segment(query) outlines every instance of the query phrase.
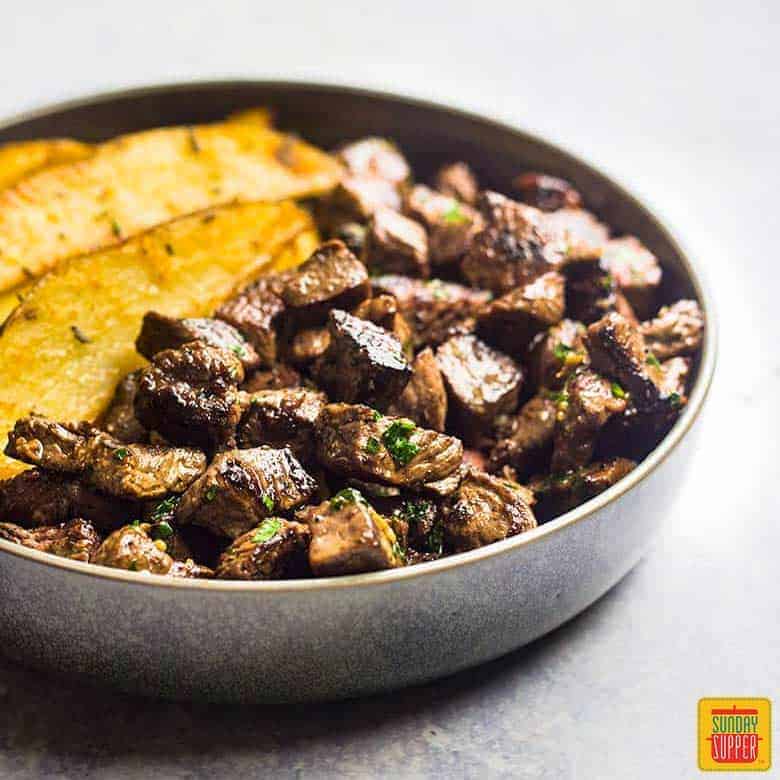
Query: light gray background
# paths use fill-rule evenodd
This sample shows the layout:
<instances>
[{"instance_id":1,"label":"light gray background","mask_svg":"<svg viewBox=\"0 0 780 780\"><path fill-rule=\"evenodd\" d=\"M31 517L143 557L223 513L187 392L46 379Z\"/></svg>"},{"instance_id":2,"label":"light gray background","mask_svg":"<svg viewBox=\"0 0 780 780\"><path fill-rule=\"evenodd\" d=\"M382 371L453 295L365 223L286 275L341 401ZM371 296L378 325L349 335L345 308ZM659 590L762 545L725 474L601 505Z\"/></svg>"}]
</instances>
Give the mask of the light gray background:
<instances>
[{"instance_id":1,"label":"light gray background","mask_svg":"<svg viewBox=\"0 0 780 780\"><path fill-rule=\"evenodd\" d=\"M681 499L669 507L667 528L646 560L608 596L562 630L500 661L436 684L370 700L298 709L203 707L142 701L84 689L0 662L0 774L9 777L114 777L373 776L647 778L695 777L695 716L698 697L709 695L770 696L780 708L780 638L777 564L780 542L777 398L780 389L778 191L780 5L775 0L614 2L305 2L181 2L73 3L30 1L4 5L0 38L0 115L105 88L197 77L256 76L327 80L394 89L479 110L542 133L607 170L656 205L680 234L714 285L721 316L721 358L694 466Z\"/></svg>"}]
</instances>

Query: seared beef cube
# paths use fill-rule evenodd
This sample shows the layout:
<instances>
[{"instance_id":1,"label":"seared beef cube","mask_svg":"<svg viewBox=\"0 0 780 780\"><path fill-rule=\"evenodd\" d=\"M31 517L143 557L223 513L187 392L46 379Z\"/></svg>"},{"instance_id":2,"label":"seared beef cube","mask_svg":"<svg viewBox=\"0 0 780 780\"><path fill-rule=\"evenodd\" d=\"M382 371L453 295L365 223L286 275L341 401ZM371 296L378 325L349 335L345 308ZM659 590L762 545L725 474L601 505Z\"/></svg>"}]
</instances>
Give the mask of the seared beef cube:
<instances>
[{"instance_id":1,"label":"seared beef cube","mask_svg":"<svg viewBox=\"0 0 780 780\"><path fill-rule=\"evenodd\" d=\"M76 518L82 518L102 530L111 530L136 512L136 506L132 503L100 494L86 485L81 480L55 473L30 468L0 483L0 519L27 527L42 525L54 525Z\"/></svg>"},{"instance_id":2,"label":"seared beef cube","mask_svg":"<svg viewBox=\"0 0 780 780\"><path fill-rule=\"evenodd\" d=\"M678 356L694 354L701 347L704 331L704 316L696 300L681 300L671 305L661 307L654 319L641 323L641 329L647 349L657 360L662 361Z\"/></svg>"},{"instance_id":3,"label":"seared beef cube","mask_svg":"<svg viewBox=\"0 0 780 780\"><path fill-rule=\"evenodd\" d=\"M327 401L323 392L301 388L261 391L245 399L245 409L237 430L237 443L240 448L250 448L265 444L277 447L289 447L298 459L307 460L313 447L313 433L316 420Z\"/></svg>"},{"instance_id":4,"label":"seared beef cube","mask_svg":"<svg viewBox=\"0 0 780 780\"><path fill-rule=\"evenodd\" d=\"M690 372L691 362L689 358L675 357L661 363L659 367L660 375L657 384L662 399L674 398L673 404L679 407L687 403L686 388Z\"/></svg>"},{"instance_id":5,"label":"seared beef cube","mask_svg":"<svg viewBox=\"0 0 780 780\"><path fill-rule=\"evenodd\" d=\"M400 394L412 375L412 370L403 353L402 345L394 335L370 322L360 319L340 310L330 312L328 326L331 338L329 348L312 370L316 380L325 390L331 398L349 403L363 402L384 410Z\"/></svg>"},{"instance_id":6,"label":"seared beef cube","mask_svg":"<svg viewBox=\"0 0 780 780\"><path fill-rule=\"evenodd\" d=\"M400 312L399 304L393 295L381 294L363 301L352 313L360 319L367 320L385 329L394 335L402 345L405 353L410 358L412 354L412 330L404 317Z\"/></svg>"},{"instance_id":7,"label":"seared beef cube","mask_svg":"<svg viewBox=\"0 0 780 780\"><path fill-rule=\"evenodd\" d=\"M359 223L367 221L376 210L383 207L397 210L401 209L402 197L397 186L391 182L376 176L348 175L344 176L330 193L318 201L315 209L317 224L329 235L336 236L343 225L349 223Z\"/></svg>"},{"instance_id":8,"label":"seared beef cube","mask_svg":"<svg viewBox=\"0 0 780 780\"><path fill-rule=\"evenodd\" d=\"M573 261L566 264L564 268L566 279L566 312L571 318L588 324L597 320L609 312L618 309L618 289L613 277L597 259L592 259Z\"/></svg>"},{"instance_id":9,"label":"seared beef cube","mask_svg":"<svg viewBox=\"0 0 780 780\"><path fill-rule=\"evenodd\" d=\"M536 522L533 512L523 498L523 493L506 481L478 471L473 471L465 477L457 491L444 505L444 533L445 545L455 553L477 548L535 528Z\"/></svg>"},{"instance_id":10,"label":"seared beef cube","mask_svg":"<svg viewBox=\"0 0 780 780\"><path fill-rule=\"evenodd\" d=\"M577 367L589 364L589 357L584 344L585 328L581 323L569 319L565 319L552 327L533 343L529 361L530 376L535 389L560 387Z\"/></svg>"},{"instance_id":11,"label":"seared beef cube","mask_svg":"<svg viewBox=\"0 0 780 780\"><path fill-rule=\"evenodd\" d=\"M311 537L311 532L307 525L275 517L266 519L258 526L239 537L221 554L216 570L216 577L222 579L247 580L266 580L294 578L305 575L308 569L308 549Z\"/></svg>"},{"instance_id":12,"label":"seared beef cube","mask_svg":"<svg viewBox=\"0 0 780 780\"><path fill-rule=\"evenodd\" d=\"M637 467L634 461L623 458L616 458L601 462L595 462L576 470L565 473L539 476L529 481L529 487L533 490L537 500L534 511L541 524L578 506L609 488Z\"/></svg>"},{"instance_id":13,"label":"seared beef cube","mask_svg":"<svg viewBox=\"0 0 780 780\"><path fill-rule=\"evenodd\" d=\"M118 384L113 398L105 412L101 416L97 425L119 441L129 443L148 441L148 431L138 420L135 414L134 401L140 379L141 371L137 370L126 375Z\"/></svg>"},{"instance_id":14,"label":"seared beef cube","mask_svg":"<svg viewBox=\"0 0 780 780\"><path fill-rule=\"evenodd\" d=\"M624 392L614 384L588 369L575 372L566 384L564 391L556 395L559 423L555 432L551 467L553 472L560 472L585 466L591 460L599 432L612 416L623 412L627 405Z\"/></svg>"},{"instance_id":15,"label":"seared beef cube","mask_svg":"<svg viewBox=\"0 0 780 780\"><path fill-rule=\"evenodd\" d=\"M248 341L257 355L260 365L267 367L273 366L278 354L277 329L285 307L280 295L284 283L291 274L277 274L259 278L238 294L224 303L217 309L215 316L239 331Z\"/></svg>"},{"instance_id":16,"label":"seared beef cube","mask_svg":"<svg viewBox=\"0 0 780 780\"><path fill-rule=\"evenodd\" d=\"M582 199L580 193L566 180L546 174L534 172L526 172L516 177L513 182L513 186L520 194L521 200L545 212L550 212L565 208L576 209L582 205Z\"/></svg>"},{"instance_id":17,"label":"seared beef cube","mask_svg":"<svg viewBox=\"0 0 780 780\"><path fill-rule=\"evenodd\" d=\"M203 476L194 483L182 497L176 512L177 521L183 524L193 523L208 529L215 534L235 539L268 517L288 511L306 502L314 494L316 483L288 448L276 449L263 446L257 448L225 451L216 456Z\"/></svg>"},{"instance_id":18,"label":"seared beef cube","mask_svg":"<svg viewBox=\"0 0 780 780\"><path fill-rule=\"evenodd\" d=\"M488 191L481 194L478 203L486 225L474 238L462 263L462 273L473 286L486 288L499 295L525 284L554 269L561 261L560 251L540 231L542 212L493 192Z\"/></svg>"},{"instance_id":19,"label":"seared beef cube","mask_svg":"<svg viewBox=\"0 0 780 780\"><path fill-rule=\"evenodd\" d=\"M657 403L660 395L656 381L657 377L652 358L648 358L640 330L625 318L616 313L611 313L589 326L587 334L587 345L590 353L592 366L597 371L615 380L629 394L634 405L641 411L649 410Z\"/></svg>"},{"instance_id":20,"label":"seared beef cube","mask_svg":"<svg viewBox=\"0 0 780 780\"><path fill-rule=\"evenodd\" d=\"M386 275L372 279L374 292L391 294L396 298L400 311L412 330L413 346L417 349L430 345L435 346L445 341L451 336L473 330L475 322L474 317L491 298L491 294L487 291L471 289L462 285L435 279L426 281L398 275Z\"/></svg>"},{"instance_id":21,"label":"seared beef cube","mask_svg":"<svg viewBox=\"0 0 780 780\"><path fill-rule=\"evenodd\" d=\"M79 517L58 525L47 525L28 530L11 523L0 523L0 538L30 548L73 560L89 562L100 544L100 538L92 525Z\"/></svg>"},{"instance_id":22,"label":"seared beef cube","mask_svg":"<svg viewBox=\"0 0 780 780\"><path fill-rule=\"evenodd\" d=\"M298 520L307 523L311 531L311 542L309 548L309 564L314 576L336 576L381 570L403 565L400 548L395 535L386 518L376 512L357 490L346 488L318 506L307 507L296 514Z\"/></svg>"},{"instance_id":23,"label":"seared beef cube","mask_svg":"<svg viewBox=\"0 0 780 780\"><path fill-rule=\"evenodd\" d=\"M426 429L419 428L410 420L380 414L367 406L342 404L329 404L322 411L316 425L317 457L324 466L335 473L368 481L400 486L417 486L445 478L457 470L461 463L463 448L458 439Z\"/></svg>"},{"instance_id":24,"label":"seared beef cube","mask_svg":"<svg viewBox=\"0 0 780 780\"><path fill-rule=\"evenodd\" d=\"M550 460L556 423L557 408L555 401L545 395L537 395L526 403L514 419L508 436L500 439L490 453L490 470L495 472L508 465L512 467L519 478L546 469Z\"/></svg>"},{"instance_id":25,"label":"seared beef cube","mask_svg":"<svg viewBox=\"0 0 780 780\"><path fill-rule=\"evenodd\" d=\"M237 387L244 377L242 365L238 357L231 351L194 342L175 350L166 350L155 355L151 365L143 371L135 400L135 411L140 421L148 428L157 431L167 440L177 444L191 444L210 451L231 442L241 412Z\"/></svg>"},{"instance_id":26,"label":"seared beef cube","mask_svg":"<svg viewBox=\"0 0 780 780\"><path fill-rule=\"evenodd\" d=\"M563 253L565 263L581 260L596 260L601 257L609 240L609 228L598 220L593 214L584 209L565 208L552 212L543 214L540 229L547 239L553 242Z\"/></svg>"},{"instance_id":27,"label":"seared beef cube","mask_svg":"<svg viewBox=\"0 0 780 780\"><path fill-rule=\"evenodd\" d=\"M240 388L248 393L264 390L270 390L301 387L301 376L295 369L282 363L276 363L268 369L256 371L247 378Z\"/></svg>"},{"instance_id":28,"label":"seared beef cube","mask_svg":"<svg viewBox=\"0 0 780 780\"><path fill-rule=\"evenodd\" d=\"M404 202L404 212L427 230L429 255L432 265L439 265L455 261L465 253L481 224L480 216L473 208L452 198L432 190L424 185L416 185L408 193Z\"/></svg>"},{"instance_id":29,"label":"seared beef cube","mask_svg":"<svg viewBox=\"0 0 780 780\"><path fill-rule=\"evenodd\" d=\"M330 345L331 339L329 329L324 326L312 328L305 328L297 332L293 337L289 346L287 357L293 364L303 369L324 355Z\"/></svg>"},{"instance_id":30,"label":"seared beef cube","mask_svg":"<svg viewBox=\"0 0 780 780\"><path fill-rule=\"evenodd\" d=\"M472 206L476 203L479 192L479 187L477 179L474 173L467 163L460 161L446 165L439 169L436 175L434 185L436 190L445 195Z\"/></svg>"},{"instance_id":31,"label":"seared beef cube","mask_svg":"<svg viewBox=\"0 0 780 780\"><path fill-rule=\"evenodd\" d=\"M138 500L181 492L205 470L206 457L197 450L117 442L106 434L83 424L79 426L54 423L36 415L18 420L9 437L6 454L45 469L80 475L84 481L108 495Z\"/></svg>"},{"instance_id":32,"label":"seared beef cube","mask_svg":"<svg viewBox=\"0 0 780 780\"><path fill-rule=\"evenodd\" d=\"M191 342L199 341L211 346L231 351L238 357L246 371L253 370L259 366L259 358L252 345L248 343L237 329L221 319L207 318L194 318L180 319L163 315L150 310L144 315L141 330L136 340L136 348L139 353L151 361L158 352L169 349L177 349Z\"/></svg>"},{"instance_id":33,"label":"seared beef cube","mask_svg":"<svg viewBox=\"0 0 780 780\"><path fill-rule=\"evenodd\" d=\"M412 377L401 394L390 407L390 414L409 418L421 427L443 432L447 413L447 394L438 364L430 347L419 352L412 365Z\"/></svg>"},{"instance_id":34,"label":"seared beef cube","mask_svg":"<svg viewBox=\"0 0 780 780\"><path fill-rule=\"evenodd\" d=\"M661 281L662 269L656 257L636 237L628 236L610 240L603 248L602 261L633 308L641 318L647 317L655 308L656 295Z\"/></svg>"},{"instance_id":35,"label":"seared beef cube","mask_svg":"<svg viewBox=\"0 0 780 780\"><path fill-rule=\"evenodd\" d=\"M485 339L506 353L519 357L525 356L526 350L536 335L561 320L565 312L564 279L558 272L549 272L530 282L516 288L488 304L478 318L477 331Z\"/></svg>"},{"instance_id":36,"label":"seared beef cube","mask_svg":"<svg viewBox=\"0 0 780 780\"><path fill-rule=\"evenodd\" d=\"M376 210L370 219L362 257L365 264L370 270L394 273L404 273L413 276L427 277L429 273L428 250L428 239L425 229L418 223L389 208L383 207Z\"/></svg>"},{"instance_id":37,"label":"seared beef cube","mask_svg":"<svg viewBox=\"0 0 780 780\"><path fill-rule=\"evenodd\" d=\"M441 513L437 504L433 501L421 498L403 501L394 514L407 524L407 545L419 553L430 555L432 559L440 556L443 552L443 526Z\"/></svg>"},{"instance_id":38,"label":"seared beef cube","mask_svg":"<svg viewBox=\"0 0 780 780\"><path fill-rule=\"evenodd\" d=\"M361 257L365 246L367 230L366 226L358 222L346 222L333 228L331 237L342 241L353 254L357 257Z\"/></svg>"},{"instance_id":39,"label":"seared beef cube","mask_svg":"<svg viewBox=\"0 0 780 780\"><path fill-rule=\"evenodd\" d=\"M456 427L469 442L476 442L481 434L489 429L498 416L513 413L516 409L524 378L521 367L510 357L490 347L473 335L453 337L436 349L436 358L448 392L451 414Z\"/></svg>"},{"instance_id":40,"label":"seared beef cube","mask_svg":"<svg viewBox=\"0 0 780 780\"><path fill-rule=\"evenodd\" d=\"M370 295L370 286L366 268L346 247L341 241L333 240L321 245L298 269L282 290L282 298L299 326L311 326L324 324L329 310L334 308L351 309Z\"/></svg>"},{"instance_id":41,"label":"seared beef cube","mask_svg":"<svg viewBox=\"0 0 780 780\"><path fill-rule=\"evenodd\" d=\"M345 166L351 174L362 176L377 177L386 181L397 187L402 187L411 178L411 171L408 163L400 150L392 141L379 137L368 137L352 142L343 146L336 152L336 156Z\"/></svg>"}]
</instances>

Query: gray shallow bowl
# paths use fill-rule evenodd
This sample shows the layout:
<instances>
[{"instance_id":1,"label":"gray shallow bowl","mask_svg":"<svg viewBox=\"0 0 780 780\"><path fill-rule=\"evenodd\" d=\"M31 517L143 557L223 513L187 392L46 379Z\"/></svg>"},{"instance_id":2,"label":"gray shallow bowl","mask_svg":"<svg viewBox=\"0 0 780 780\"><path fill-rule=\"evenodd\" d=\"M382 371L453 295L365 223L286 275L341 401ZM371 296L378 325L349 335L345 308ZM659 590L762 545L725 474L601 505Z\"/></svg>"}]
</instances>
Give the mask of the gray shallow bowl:
<instances>
[{"instance_id":1,"label":"gray shallow bowl","mask_svg":"<svg viewBox=\"0 0 780 780\"><path fill-rule=\"evenodd\" d=\"M513 174L526 167L566 175L585 194L588 204L617 229L638 235L663 261L668 296L696 296L705 308L709 327L690 402L669 435L634 472L605 493L532 532L477 550L402 570L330 579L261 583L194 581L140 575L65 560L0 541L0 645L5 653L26 663L147 694L177 698L307 700L354 696L422 682L496 658L558 627L599 598L638 562L684 479L693 423L701 412L715 365L715 321L710 297L682 248L651 212L618 185L579 160L533 136L477 116L395 96L327 86L255 82L230 82L166 86L105 95L55 107L6 122L0 129L0 141L57 135L95 140L154 126L213 120L241 107L270 104L277 110L279 124L327 148L343 140L368 134L388 135L400 143L421 179L446 160L465 159L474 165L483 184L507 192Z\"/></svg>"}]
</instances>

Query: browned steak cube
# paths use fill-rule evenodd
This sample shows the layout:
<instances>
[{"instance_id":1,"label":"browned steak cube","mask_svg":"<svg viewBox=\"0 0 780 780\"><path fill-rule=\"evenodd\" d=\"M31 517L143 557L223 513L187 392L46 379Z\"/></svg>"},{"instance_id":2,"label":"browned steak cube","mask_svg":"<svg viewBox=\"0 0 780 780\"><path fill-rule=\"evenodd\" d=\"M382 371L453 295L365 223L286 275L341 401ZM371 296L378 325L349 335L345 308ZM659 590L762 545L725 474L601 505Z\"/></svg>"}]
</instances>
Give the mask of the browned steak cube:
<instances>
[{"instance_id":1,"label":"browned steak cube","mask_svg":"<svg viewBox=\"0 0 780 780\"><path fill-rule=\"evenodd\" d=\"M645 318L656 309L656 298L662 275L662 269L656 257L636 237L627 236L610 240L604 247L602 261L614 278L618 286L640 318Z\"/></svg>"},{"instance_id":2,"label":"browned steak cube","mask_svg":"<svg viewBox=\"0 0 780 780\"><path fill-rule=\"evenodd\" d=\"M360 223L367 221L376 210L383 207L398 210L402 207L402 198L397 185L378 176L346 174L331 192L316 204L316 218L319 225L329 235L335 236L341 232L343 224Z\"/></svg>"},{"instance_id":3,"label":"browned steak cube","mask_svg":"<svg viewBox=\"0 0 780 780\"><path fill-rule=\"evenodd\" d=\"M524 477L529 474L544 470L549 466L556 423L557 406L554 400L544 394L535 396L524 405L512 422L508 435L500 439L490 453L490 471L498 471L505 466L511 466L519 477Z\"/></svg>"},{"instance_id":4,"label":"browned steak cube","mask_svg":"<svg viewBox=\"0 0 780 780\"><path fill-rule=\"evenodd\" d=\"M584 369L576 372L567 382L564 390L555 396L558 409L559 423L555 432L551 467L553 472L562 472L588 465L591 459L596 445L596 438L611 416L624 412L627 405L624 392L615 384L588 369Z\"/></svg>"},{"instance_id":5,"label":"browned steak cube","mask_svg":"<svg viewBox=\"0 0 780 780\"><path fill-rule=\"evenodd\" d=\"M509 356L492 348L473 335L452 337L437 349L436 358L448 392L451 416L456 427L468 442L478 441L479 436L489 429L498 416L512 414L516 409L524 378L521 367Z\"/></svg>"},{"instance_id":6,"label":"browned steak cube","mask_svg":"<svg viewBox=\"0 0 780 780\"><path fill-rule=\"evenodd\" d=\"M412 375L412 370L404 355L402 345L395 336L385 329L340 310L332 310L329 317L330 346L312 370L314 377L332 399L350 403L362 402L384 410L400 394Z\"/></svg>"},{"instance_id":7,"label":"browned steak cube","mask_svg":"<svg viewBox=\"0 0 780 780\"><path fill-rule=\"evenodd\" d=\"M487 474L472 470L461 483L456 493L444 505L444 533L445 545L454 552L458 552L477 548L532 529L537 526L533 512L524 499L524 494L509 482Z\"/></svg>"},{"instance_id":8,"label":"browned steak cube","mask_svg":"<svg viewBox=\"0 0 780 780\"><path fill-rule=\"evenodd\" d=\"M369 222L362 257L366 266L373 271L407 274L413 276L427 277L430 271L428 257L428 239L425 229L417 222L387 207L382 207L375 211Z\"/></svg>"},{"instance_id":9,"label":"browned steak cube","mask_svg":"<svg viewBox=\"0 0 780 780\"><path fill-rule=\"evenodd\" d=\"M157 431L167 440L177 444L191 444L210 451L231 441L241 412L237 387L244 377L241 361L232 351L206 345L201 342L193 342L175 350L166 350L156 354L150 366L143 371L135 399L135 411L140 422L149 429Z\"/></svg>"},{"instance_id":10,"label":"browned steak cube","mask_svg":"<svg viewBox=\"0 0 780 780\"><path fill-rule=\"evenodd\" d=\"M422 562L414 559L414 553L425 555L430 560L441 556L443 552L443 542L444 536L442 518L440 508L436 501L416 497L404 500L394 512L394 516L406 524L407 530L407 554L411 556L410 562Z\"/></svg>"},{"instance_id":11,"label":"browned steak cube","mask_svg":"<svg viewBox=\"0 0 780 780\"><path fill-rule=\"evenodd\" d=\"M289 447L299 459L308 460L313 449L313 433L316 420L327 401L325 394L318 391L301 388L260 391L244 399L245 409L237 430L237 443L240 448L250 448L265 444L277 447Z\"/></svg>"},{"instance_id":12,"label":"browned steak cube","mask_svg":"<svg viewBox=\"0 0 780 780\"><path fill-rule=\"evenodd\" d=\"M306 328L297 331L291 340L286 355L287 359L300 369L304 369L326 353L331 341L329 329L325 326L318 327Z\"/></svg>"},{"instance_id":13,"label":"browned steak cube","mask_svg":"<svg viewBox=\"0 0 780 780\"><path fill-rule=\"evenodd\" d=\"M440 370L431 348L426 348L419 353L412 364L412 376L401 394L390 407L390 414L409 418L421 427L443 432L447 413L447 396Z\"/></svg>"},{"instance_id":14,"label":"browned steak cube","mask_svg":"<svg viewBox=\"0 0 780 780\"><path fill-rule=\"evenodd\" d=\"M565 312L564 279L562 275L554 271L542 275L534 280L514 289L487 305L478 318L477 331L484 339L505 352L519 358L524 357L529 346L535 336L561 320Z\"/></svg>"},{"instance_id":15,"label":"browned steak cube","mask_svg":"<svg viewBox=\"0 0 780 780\"><path fill-rule=\"evenodd\" d=\"M347 488L318 506L307 507L296 514L296 519L308 524L312 535L309 550L309 563L314 576L333 576L362 573L392 568L403 564L400 549L395 535L386 518L376 512L357 490Z\"/></svg>"},{"instance_id":16,"label":"browned steak cube","mask_svg":"<svg viewBox=\"0 0 780 780\"><path fill-rule=\"evenodd\" d=\"M418 486L445 478L457 470L461 463L463 450L461 442L453 437L430 430L418 428L413 421L391 416L384 416L367 406L342 404L328 404L322 412L316 424L317 444L317 457L326 468L342 476L353 477L370 482L401 486Z\"/></svg>"},{"instance_id":17,"label":"browned steak cube","mask_svg":"<svg viewBox=\"0 0 780 780\"><path fill-rule=\"evenodd\" d=\"M435 191L423 185L416 185L408 192L404 202L404 212L425 227L428 235L428 247L430 260L433 265L440 265L455 261L465 253L481 223L479 214L471 207L452 198Z\"/></svg>"},{"instance_id":18,"label":"browned steak cube","mask_svg":"<svg viewBox=\"0 0 780 780\"><path fill-rule=\"evenodd\" d=\"M316 483L288 448L277 449L264 446L258 448L225 451L216 456L203 476L192 485L182 497L176 512L178 522L200 525L218 535L235 539L268 517L294 509L307 501L316 492Z\"/></svg>"},{"instance_id":19,"label":"browned steak cube","mask_svg":"<svg viewBox=\"0 0 780 780\"><path fill-rule=\"evenodd\" d=\"M129 443L141 443L148 440L148 431L138 420L135 414L134 401L140 380L141 371L137 370L126 375L118 384L111 402L96 424L119 441Z\"/></svg>"},{"instance_id":20,"label":"browned steak cube","mask_svg":"<svg viewBox=\"0 0 780 780\"><path fill-rule=\"evenodd\" d=\"M513 187L519 192L522 201L543 211L550 212L565 208L575 209L582 205L582 198L579 192L565 179L537 172L526 172L516 177L513 182Z\"/></svg>"},{"instance_id":21,"label":"browned steak cube","mask_svg":"<svg viewBox=\"0 0 780 780\"><path fill-rule=\"evenodd\" d=\"M547 239L552 242L562 251L565 263L581 260L596 260L601 257L609 240L609 228L599 221L597 217L587 210L579 208L564 208L542 215L540 229Z\"/></svg>"},{"instance_id":22,"label":"browned steak cube","mask_svg":"<svg viewBox=\"0 0 780 780\"><path fill-rule=\"evenodd\" d=\"M467 163L459 161L441 167L436 174L434 184L435 189L447 196L472 206L476 203L479 191L478 181L475 174Z\"/></svg>"},{"instance_id":23,"label":"browned steak cube","mask_svg":"<svg viewBox=\"0 0 780 780\"><path fill-rule=\"evenodd\" d=\"M567 262L563 268L566 279L566 313L570 318L588 324L597 320L606 314L617 309L619 292L613 277L597 258Z\"/></svg>"},{"instance_id":24,"label":"browned steak cube","mask_svg":"<svg viewBox=\"0 0 780 780\"><path fill-rule=\"evenodd\" d=\"M485 226L474 238L462 262L462 271L469 283L476 287L486 288L499 295L525 284L554 269L561 262L561 255L555 244L547 240L540 230L542 213L532 207L519 203L495 192L487 191L480 195L478 204L484 220Z\"/></svg>"},{"instance_id":25,"label":"browned steak cube","mask_svg":"<svg viewBox=\"0 0 780 780\"><path fill-rule=\"evenodd\" d=\"M398 275L384 275L371 280L376 293L392 294L398 302L399 309L412 330L413 346L417 349L427 346L436 346L455 334L473 331L476 315L491 298L491 293L436 279L426 281Z\"/></svg>"},{"instance_id":26,"label":"browned steak cube","mask_svg":"<svg viewBox=\"0 0 780 780\"><path fill-rule=\"evenodd\" d=\"M413 338L411 328L402 314L398 302L393 295L379 294L362 302L353 312L354 316L372 322L393 334L403 346L404 352L409 358L412 354Z\"/></svg>"},{"instance_id":27,"label":"browned steak cube","mask_svg":"<svg viewBox=\"0 0 780 780\"><path fill-rule=\"evenodd\" d=\"M536 389L560 387L577 367L589 364L589 358L584 341L586 330L584 324L568 319L564 319L559 323L553 326L542 336L534 341L528 363L531 382Z\"/></svg>"},{"instance_id":28,"label":"browned steak cube","mask_svg":"<svg viewBox=\"0 0 780 780\"><path fill-rule=\"evenodd\" d=\"M283 363L276 363L269 368L257 371L250 375L242 384L241 389L249 393L259 391L299 387L301 383L301 375L293 368Z\"/></svg>"},{"instance_id":29,"label":"browned steak cube","mask_svg":"<svg viewBox=\"0 0 780 780\"><path fill-rule=\"evenodd\" d=\"M100 544L100 538L92 525L79 517L58 525L47 525L28 530L11 523L0 523L0 538L30 548L73 560L89 562Z\"/></svg>"},{"instance_id":30,"label":"browned steak cube","mask_svg":"<svg viewBox=\"0 0 780 780\"><path fill-rule=\"evenodd\" d=\"M669 306L662 306L654 319L641 323L641 329L647 349L660 361L679 356L693 354L701 347L704 331L704 316L698 303L694 300L681 300Z\"/></svg>"},{"instance_id":31,"label":"browned steak cube","mask_svg":"<svg viewBox=\"0 0 780 780\"><path fill-rule=\"evenodd\" d=\"M299 326L311 326L324 324L329 310L333 308L351 309L370 295L370 285L366 268L346 247L341 241L331 240L320 246L307 261L302 264L285 285L282 291L282 298Z\"/></svg>"},{"instance_id":32,"label":"browned steak cube","mask_svg":"<svg viewBox=\"0 0 780 780\"><path fill-rule=\"evenodd\" d=\"M304 576L308 573L308 549L311 537L311 533L307 525L275 517L264 519L257 527L236 538L220 556L215 574L219 579L258 580L288 579Z\"/></svg>"},{"instance_id":33,"label":"browned steak cube","mask_svg":"<svg viewBox=\"0 0 780 780\"><path fill-rule=\"evenodd\" d=\"M529 486L534 492L537 502L534 508L540 523L544 523L594 497L613 485L637 467L634 461L623 458L616 458L605 461L596 462L567 473L537 476L529 482Z\"/></svg>"},{"instance_id":34,"label":"browned steak cube","mask_svg":"<svg viewBox=\"0 0 780 780\"><path fill-rule=\"evenodd\" d=\"M397 187L403 186L411 177L411 171L408 163L400 150L392 141L379 137L367 137L344 145L336 152L336 156L345 166L350 173L359 176L377 177L390 183Z\"/></svg>"}]
</instances>

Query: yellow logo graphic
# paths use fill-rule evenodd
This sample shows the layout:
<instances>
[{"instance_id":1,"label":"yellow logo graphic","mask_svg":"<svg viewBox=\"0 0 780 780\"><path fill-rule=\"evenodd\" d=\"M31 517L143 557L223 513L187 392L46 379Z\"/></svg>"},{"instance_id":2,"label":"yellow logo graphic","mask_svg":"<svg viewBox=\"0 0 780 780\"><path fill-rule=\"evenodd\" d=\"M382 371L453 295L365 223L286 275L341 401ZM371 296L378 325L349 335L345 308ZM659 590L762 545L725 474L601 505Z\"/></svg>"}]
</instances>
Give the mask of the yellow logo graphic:
<instances>
[{"instance_id":1,"label":"yellow logo graphic","mask_svg":"<svg viewBox=\"0 0 780 780\"><path fill-rule=\"evenodd\" d=\"M771 702L765 698L702 698L698 704L698 765L702 771L767 771L771 765Z\"/></svg>"}]
</instances>

